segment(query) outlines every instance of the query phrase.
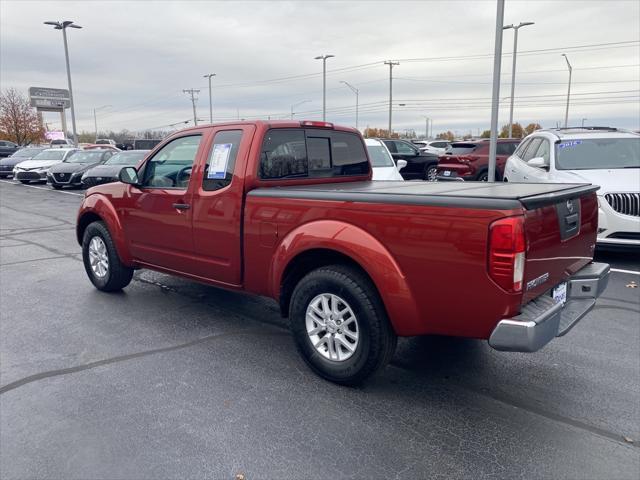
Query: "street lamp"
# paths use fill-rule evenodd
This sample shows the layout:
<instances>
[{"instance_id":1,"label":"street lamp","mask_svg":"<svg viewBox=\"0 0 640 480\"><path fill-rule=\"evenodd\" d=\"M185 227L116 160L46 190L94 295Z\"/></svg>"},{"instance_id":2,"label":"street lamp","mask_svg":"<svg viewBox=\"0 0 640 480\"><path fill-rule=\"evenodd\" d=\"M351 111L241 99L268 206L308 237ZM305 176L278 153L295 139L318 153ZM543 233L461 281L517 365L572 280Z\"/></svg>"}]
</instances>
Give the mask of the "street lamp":
<instances>
[{"instance_id":1,"label":"street lamp","mask_svg":"<svg viewBox=\"0 0 640 480\"><path fill-rule=\"evenodd\" d=\"M423 119L424 117L426 121L425 128L425 139L426 141L429 137L429 126L430 118L426 116L423 116Z\"/></svg>"},{"instance_id":2,"label":"street lamp","mask_svg":"<svg viewBox=\"0 0 640 480\"><path fill-rule=\"evenodd\" d=\"M581 126L584 127L584 124L586 120L589 120L586 118L582 118L581 121Z\"/></svg>"},{"instance_id":3,"label":"street lamp","mask_svg":"<svg viewBox=\"0 0 640 480\"><path fill-rule=\"evenodd\" d=\"M293 120L294 116L294 108L305 103L310 102L310 100L305 100L292 105L291 106L291 120Z\"/></svg>"},{"instance_id":4,"label":"street lamp","mask_svg":"<svg viewBox=\"0 0 640 480\"><path fill-rule=\"evenodd\" d=\"M568 67L569 73L568 88L566 106L564 123L564 127L567 128L568 126L568 117L570 98L571 85L572 71L572 67L570 63L566 54L561 54L565 59Z\"/></svg>"},{"instance_id":5,"label":"street lamp","mask_svg":"<svg viewBox=\"0 0 640 480\"><path fill-rule=\"evenodd\" d=\"M325 54L320 56L315 57L314 59L323 61L323 121L326 121L326 60L335 56L330 54Z\"/></svg>"},{"instance_id":6,"label":"street lamp","mask_svg":"<svg viewBox=\"0 0 640 480\"><path fill-rule=\"evenodd\" d=\"M66 31L67 27L79 29L82 27L73 23L73 21L64 21L60 22L50 21L46 21L44 24L53 26L56 30L62 30L65 54L66 66L68 81L68 85L70 97L70 103L72 122L73 136L74 145L77 146L77 135L76 128L74 104L69 60Z\"/></svg>"},{"instance_id":7,"label":"street lamp","mask_svg":"<svg viewBox=\"0 0 640 480\"><path fill-rule=\"evenodd\" d=\"M211 125L213 123L213 119L212 98L212 92L211 81L212 77L216 76L216 73L212 73L210 74L203 75L203 78L208 78L209 96L209 100L210 120Z\"/></svg>"},{"instance_id":8,"label":"street lamp","mask_svg":"<svg viewBox=\"0 0 640 480\"><path fill-rule=\"evenodd\" d=\"M354 92L356 96L356 111L355 128L358 129L358 125L359 95L359 90L347 82L345 81L340 81L340 83L344 84Z\"/></svg>"},{"instance_id":9,"label":"street lamp","mask_svg":"<svg viewBox=\"0 0 640 480\"><path fill-rule=\"evenodd\" d=\"M95 139L96 143L98 139L98 134L97 117L96 112L102 109L108 108L112 106L110 105L102 105L104 106L97 107L93 109L94 118L95 134Z\"/></svg>"},{"instance_id":10,"label":"street lamp","mask_svg":"<svg viewBox=\"0 0 640 480\"><path fill-rule=\"evenodd\" d=\"M509 128L509 138L512 138L513 113L514 105L515 76L516 66L517 45L518 35L518 30L522 27L535 24L532 22L521 22L518 26L511 24L512 25L503 26L503 30L510 29L514 29L514 46L513 53L512 70L511 93L510 105Z\"/></svg>"}]
</instances>

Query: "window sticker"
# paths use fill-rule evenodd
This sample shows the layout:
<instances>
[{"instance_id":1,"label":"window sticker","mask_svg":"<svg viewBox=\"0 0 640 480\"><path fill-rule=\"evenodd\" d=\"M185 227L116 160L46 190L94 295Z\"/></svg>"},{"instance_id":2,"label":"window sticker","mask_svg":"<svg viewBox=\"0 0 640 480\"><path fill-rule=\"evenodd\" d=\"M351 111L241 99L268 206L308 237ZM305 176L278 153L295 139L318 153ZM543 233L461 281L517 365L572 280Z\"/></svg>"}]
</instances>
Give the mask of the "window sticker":
<instances>
[{"instance_id":1,"label":"window sticker","mask_svg":"<svg viewBox=\"0 0 640 480\"><path fill-rule=\"evenodd\" d=\"M580 140L573 140L575 141L570 141L561 143L559 144L559 148L568 148L573 147L582 143L582 141Z\"/></svg>"},{"instance_id":2,"label":"window sticker","mask_svg":"<svg viewBox=\"0 0 640 480\"><path fill-rule=\"evenodd\" d=\"M207 179L225 179L227 167L232 146L232 144L228 143L226 144L216 144L214 145L207 174Z\"/></svg>"}]
</instances>

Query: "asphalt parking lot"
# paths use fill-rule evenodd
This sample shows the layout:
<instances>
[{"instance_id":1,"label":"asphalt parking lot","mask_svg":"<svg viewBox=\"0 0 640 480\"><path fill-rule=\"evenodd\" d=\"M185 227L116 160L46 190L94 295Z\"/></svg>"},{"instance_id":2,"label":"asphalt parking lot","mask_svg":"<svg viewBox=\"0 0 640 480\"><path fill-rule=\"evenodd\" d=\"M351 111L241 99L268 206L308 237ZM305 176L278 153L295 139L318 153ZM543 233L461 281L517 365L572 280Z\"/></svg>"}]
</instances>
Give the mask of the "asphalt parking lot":
<instances>
[{"instance_id":1,"label":"asphalt parking lot","mask_svg":"<svg viewBox=\"0 0 640 480\"><path fill-rule=\"evenodd\" d=\"M27 187L0 181L0 478L233 478L240 472L250 479L349 478L551 478L636 479L640 477L640 287L640 254L598 252L598 258L623 271L615 271L599 305L569 333L535 354L496 353L482 341L428 337L402 340L390 367L362 388L346 388L327 383L310 372L299 357L274 302L225 291L142 270L123 294L105 294L95 290L86 277L74 233L75 215L83 193Z\"/></svg>"}]
</instances>

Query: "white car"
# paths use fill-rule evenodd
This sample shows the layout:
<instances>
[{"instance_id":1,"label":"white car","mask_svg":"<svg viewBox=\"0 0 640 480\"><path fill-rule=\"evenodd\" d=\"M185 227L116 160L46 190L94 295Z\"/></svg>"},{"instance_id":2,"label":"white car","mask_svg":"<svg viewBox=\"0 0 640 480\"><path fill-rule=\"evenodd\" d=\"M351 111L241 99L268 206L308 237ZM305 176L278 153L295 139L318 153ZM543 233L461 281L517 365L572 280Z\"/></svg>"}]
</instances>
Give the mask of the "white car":
<instances>
[{"instance_id":1,"label":"white car","mask_svg":"<svg viewBox=\"0 0 640 480\"><path fill-rule=\"evenodd\" d=\"M75 148L50 148L44 150L29 160L18 163L13 170L13 178L24 184L34 181L47 181L47 171L54 165L60 163L76 152L81 150Z\"/></svg>"},{"instance_id":2,"label":"white car","mask_svg":"<svg viewBox=\"0 0 640 480\"><path fill-rule=\"evenodd\" d=\"M423 146L419 146L420 150L427 153L431 153L439 155L444 155L451 142L444 140L434 140L432 141L425 142Z\"/></svg>"},{"instance_id":3,"label":"white car","mask_svg":"<svg viewBox=\"0 0 640 480\"><path fill-rule=\"evenodd\" d=\"M399 171L407 165L406 160L398 160L397 166L385 144L381 140L375 139L365 139L365 144L367 148L371 163L373 172L372 180L404 181Z\"/></svg>"},{"instance_id":4,"label":"white car","mask_svg":"<svg viewBox=\"0 0 640 480\"><path fill-rule=\"evenodd\" d=\"M599 206L598 231L598 244L640 246L640 135L628 131L602 127L538 130L524 139L514 153L506 162L503 181L535 183L589 183L601 186L597 193Z\"/></svg>"}]
</instances>

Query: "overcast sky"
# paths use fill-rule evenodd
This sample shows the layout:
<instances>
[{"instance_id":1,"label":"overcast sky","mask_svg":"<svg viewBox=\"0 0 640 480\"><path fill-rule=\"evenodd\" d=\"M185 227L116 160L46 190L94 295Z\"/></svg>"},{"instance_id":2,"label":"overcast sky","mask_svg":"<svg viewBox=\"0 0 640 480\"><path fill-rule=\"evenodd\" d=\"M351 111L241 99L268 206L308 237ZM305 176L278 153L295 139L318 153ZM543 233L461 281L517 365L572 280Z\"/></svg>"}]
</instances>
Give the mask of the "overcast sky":
<instances>
[{"instance_id":1,"label":"overcast sky","mask_svg":"<svg viewBox=\"0 0 640 480\"><path fill-rule=\"evenodd\" d=\"M390 59L401 63L394 70L394 130L415 129L419 134L425 131L425 115L433 119L434 131L478 132L489 127L496 1L272 1L234 2L190 1L56 1L0 0L0 86L26 92L30 86L67 88L62 35L41 22L49 20L74 20L83 30L69 29L69 47L78 130L93 131L93 107L110 106L98 112L99 129L168 129L167 125L193 118L190 99L183 89L198 88L197 117L209 121L208 86L203 74L216 73L213 83L214 121L241 118L289 118L293 104L296 118L320 119L322 106L322 63L313 57L324 54L336 55L327 61L327 120L346 125L355 125L355 94L339 81L347 81L360 91L359 127L387 127L388 115L389 68L383 62ZM505 24L533 21L535 25L522 28L519 32L514 120L551 127L564 118L568 73L562 53L566 52L574 68L569 123L607 125L640 129L640 1L506 1ZM504 33L500 123L508 123L513 37L513 29ZM52 130L60 127L59 117L51 112L44 117Z\"/></svg>"}]
</instances>

